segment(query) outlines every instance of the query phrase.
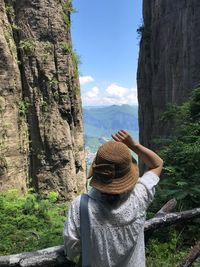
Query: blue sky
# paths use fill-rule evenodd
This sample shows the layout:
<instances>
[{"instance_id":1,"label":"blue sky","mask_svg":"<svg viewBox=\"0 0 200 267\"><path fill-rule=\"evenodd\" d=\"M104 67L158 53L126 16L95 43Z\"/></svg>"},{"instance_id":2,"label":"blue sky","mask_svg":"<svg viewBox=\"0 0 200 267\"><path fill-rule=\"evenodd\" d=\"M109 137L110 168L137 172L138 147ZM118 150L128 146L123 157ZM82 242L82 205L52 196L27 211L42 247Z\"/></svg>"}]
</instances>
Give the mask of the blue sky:
<instances>
[{"instance_id":1,"label":"blue sky","mask_svg":"<svg viewBox=\"0 0 200 267\"><path fill-rule=\"evenodd\" d=\"M131 104L137 104L136 80L137 62L138 58L139 42L138 36L136 31L142 20L142 0L73 0L73 5L79 12L72 14L72 36L73 46L81 58L82 64L79 66L81 87L82 101L84 106L89 105Z\"/></svg>"}]
</instances>

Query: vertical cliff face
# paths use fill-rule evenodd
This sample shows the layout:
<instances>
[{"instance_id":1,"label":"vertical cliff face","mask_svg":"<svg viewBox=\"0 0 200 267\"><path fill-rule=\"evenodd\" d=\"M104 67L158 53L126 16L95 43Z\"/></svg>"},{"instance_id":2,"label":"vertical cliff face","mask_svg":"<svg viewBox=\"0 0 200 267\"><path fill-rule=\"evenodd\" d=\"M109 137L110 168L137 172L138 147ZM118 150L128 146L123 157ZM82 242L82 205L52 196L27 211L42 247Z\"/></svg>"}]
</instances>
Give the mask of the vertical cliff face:
<instances>
[{"instance_id":1,"label":"vertical cliff face","mask_svg":"<svg viewBox=\"0 0 200 267\"><path fill-rule=\"evenodd\" d=\"M0 186L1 190L6 190L10 188L15 188L23 192L26 190L27 173L27 129L24 117L20 117L18 106L22 98L22 90L20 74L17 62L17 50L12 35L12 29L7 17L4 3L0 0Z\"/></svg>"},{"instance_id":2,"label":"vertical cliff face","mask_svg":"<svg viewBox=\"0 0 200 267\"><path fill-rule=\"evenodd\" d=\"M192 90L198 86L200 82L200 48L199 44L200 28L200 2L197 0L186 1L180 0L175 1L171 0L161 1L156 0L152 1L147 0L143 0L143 14L144 24L139 30L141 33L141 39L137 78L138 82L139 114L140 140L143 144L149 147L154 147L152 140L159 136L166 136L170 134L170 125L163 125L160 119L162 112L166 110L167 104L172 103L180 104L190 95Z\"/></svg>"},{"instance_id":3,"label":"vertical cliff face","mask_svg":"<svg viewBox=\"0 0 200 267\"><path fill-rule=\"evenodd\" d=\"M50 190L58 192L61 198L69 199L73 197L75 193L83 191L85 182L85 168L83 138L82 115L77 66L77 58L72 48L70 32L70 12L72 8L70 1L56 0L26 0L6 1L0 0L1 4L1 10L4 15L1 19L3 24L7 23L9 31L7 30L1 33L4 39L10 33L7 38L13 45L13 52L9 52L9 45L7 42L7 50L2 47L0 53L5 54L7 59L12 67L4 69L2 65L0 67L4 74L5 79L14 82L8 75L9 72L16 76L16 92L10 92L10 99L6 96L6 100L13 108L15 105L15 112L9 113L8 119L15 121L11 128L15 135L16 140L12 141L12 147L13 151L6 155L6 160L8 160L15 149L21 157L26 158L23 163L26 175L20 177L27 185L25 177L29 177L29 185L44 193ZM26 152L21 153L19 146L19 140L21 135L25 139L23 149ZM2 184L6 184L8 173L1 177ZM10 175L10 181L17 178ZM8 187L12 187L12 183L8 183Z\"/></svg>"}]
</instances>

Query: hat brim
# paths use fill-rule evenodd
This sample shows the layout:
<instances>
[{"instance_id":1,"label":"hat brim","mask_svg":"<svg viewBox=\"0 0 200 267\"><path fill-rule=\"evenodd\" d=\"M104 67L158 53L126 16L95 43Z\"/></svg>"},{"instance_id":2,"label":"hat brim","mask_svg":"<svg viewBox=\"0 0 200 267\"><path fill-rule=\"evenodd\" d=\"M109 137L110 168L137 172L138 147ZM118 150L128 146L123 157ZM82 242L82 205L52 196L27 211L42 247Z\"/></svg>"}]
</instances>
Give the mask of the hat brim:
<instances>
[{"instance_id":1,"label":"hat brim","mask_svg":"<svg viewBox=\"0 0 200 267\"><path fill-rule=\"evenodd\" d=\"M109 184L105 184L101 182L93 177L92 178L93 172L92 164L89 171L88 178L92 177L91 182L90 180L90 185L95 188L101 192L111 194L120 194L129 191L134 187L138 180L139 176L139 171L138 166L136 163L132 163L131 166L130 170L127 174L120 178L116 178L111 181L113 182Z\"/></svg>"}]
</instances>

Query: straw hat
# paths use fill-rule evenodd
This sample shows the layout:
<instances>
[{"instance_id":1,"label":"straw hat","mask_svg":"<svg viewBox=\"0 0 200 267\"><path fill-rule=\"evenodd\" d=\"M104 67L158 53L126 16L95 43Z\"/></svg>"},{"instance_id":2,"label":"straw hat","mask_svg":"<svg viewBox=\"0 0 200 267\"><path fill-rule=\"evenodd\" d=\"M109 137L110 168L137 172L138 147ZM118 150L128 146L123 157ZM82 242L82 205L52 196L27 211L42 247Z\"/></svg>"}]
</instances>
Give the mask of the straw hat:
<instances>
[{"instance_id":1,"label":"straw hat","mask_svg":"<svg viewBox=\"0 0 200 267\"><path fill-rule=\"evenodd\" d=\"M136 161L132 157L130 152L127 146L120 142L112 141L108 141L99 148L97 152L96 156L90 168L88 178L92 177L90 184L93 187L102 192L112 194L120 194L130 190L134 187L138 180L139 174L138 167Z\"/></svg>"}]
</instances>

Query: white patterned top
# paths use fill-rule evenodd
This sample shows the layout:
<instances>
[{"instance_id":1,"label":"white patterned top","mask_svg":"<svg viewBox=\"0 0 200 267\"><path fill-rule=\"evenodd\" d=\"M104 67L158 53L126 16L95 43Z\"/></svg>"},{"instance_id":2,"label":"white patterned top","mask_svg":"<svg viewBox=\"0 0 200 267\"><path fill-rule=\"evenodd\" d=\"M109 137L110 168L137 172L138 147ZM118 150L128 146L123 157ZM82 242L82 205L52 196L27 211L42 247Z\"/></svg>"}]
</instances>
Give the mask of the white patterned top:
<instances>
[{"instance_id":1,"label":"white patterned top","mask_svg":"<svg viewBox=\"0 0 200 267\"><path fill-rule=\"evenodd\" d=\"M155 186L159 181L159 177L151 171L148 171L139 179L127 200L126 200L117 206L112 206L101 200L101 193L94 189L93 189L87 194L90 196L88 205L89 209L90 230L91 238L91 255L92 267L145 267L144 227L146 211L150 203L152 202L155 191ZM80 255L80 218L79 214L80 200L80 195L74 199L69 210L68 219L65 224L64 233L64 245L66 255L70 258Z\"/></svg>"}]
</instances>

